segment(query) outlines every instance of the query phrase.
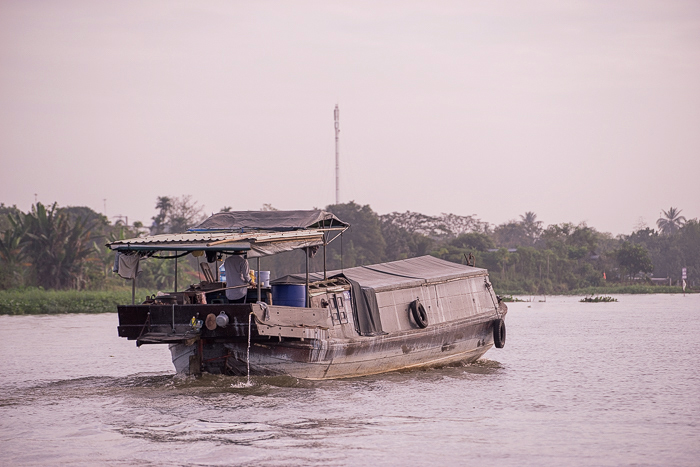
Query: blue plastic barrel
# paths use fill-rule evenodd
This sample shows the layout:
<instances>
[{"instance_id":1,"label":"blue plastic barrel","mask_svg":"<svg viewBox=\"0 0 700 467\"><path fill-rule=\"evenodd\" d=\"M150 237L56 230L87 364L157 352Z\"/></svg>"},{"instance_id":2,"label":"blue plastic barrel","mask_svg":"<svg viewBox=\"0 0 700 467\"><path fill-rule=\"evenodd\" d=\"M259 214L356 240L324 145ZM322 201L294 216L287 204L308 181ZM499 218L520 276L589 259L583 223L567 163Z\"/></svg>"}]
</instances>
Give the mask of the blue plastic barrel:
<instances>
[{"instance_id":1,"label":"blue plastic barrel","mask_svg":"<svg viewBox=\"0 0 700 467\"><path fill-rule=\"evenodd\" d=\"M306 307L306 302L305 285L291 284L272 284L272 301L273 305L285 306L302 307Z\"/></svg>"}]
</instances>

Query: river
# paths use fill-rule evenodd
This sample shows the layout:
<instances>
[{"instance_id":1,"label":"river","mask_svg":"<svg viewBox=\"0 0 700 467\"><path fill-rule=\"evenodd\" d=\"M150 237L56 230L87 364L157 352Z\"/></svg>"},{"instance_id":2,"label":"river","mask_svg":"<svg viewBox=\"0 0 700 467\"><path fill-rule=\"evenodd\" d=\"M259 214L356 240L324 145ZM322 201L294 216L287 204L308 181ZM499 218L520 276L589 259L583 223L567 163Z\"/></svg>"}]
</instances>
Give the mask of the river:
<instances>
[{"instance_id":1,"label":"river","mask_svg":"<svg viewBox=\"0 0 700 467\"><path fill-rule=\"evenodd\" d=\"M244 378L206 375L199 379L175 376L167 347L135 345L117 337L117 314L41 316L0 316L0 465L253 465L257 466L446 465L550 466L573 465L618 466L685 466L700 465L700 295L620 295L616 303L578 303L578 297L536 297L534 302L509 304L506 348L492 349L477 363L327 382L309 382L283 377L254 377L249 387Z\"/></svg>"}]
</instances>

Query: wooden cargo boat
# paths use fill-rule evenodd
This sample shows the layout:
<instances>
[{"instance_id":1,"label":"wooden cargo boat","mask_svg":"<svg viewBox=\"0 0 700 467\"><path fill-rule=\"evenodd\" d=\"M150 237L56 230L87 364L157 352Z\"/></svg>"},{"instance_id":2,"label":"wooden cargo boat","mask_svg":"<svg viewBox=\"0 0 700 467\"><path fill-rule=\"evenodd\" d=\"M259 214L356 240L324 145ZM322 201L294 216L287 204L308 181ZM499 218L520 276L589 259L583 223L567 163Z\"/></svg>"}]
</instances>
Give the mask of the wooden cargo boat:
<instances>
[{"instance_id":1,"label":"wooden cargo boat","mask_svg":"<svg viewBox=\"0 0 700 467\"><path fill-rule=\"evenodd\" d=\"M486 270L445 261L429 256L333 271L309 272L308 258L312 251L326 246L350 226L325 211L220 212L185 234L152 236L113 242L109 247L135 262L145 257L162 257L164 251L176 252L169 259L203 251L212 264L226 255L246 252L249 259L258 258L258 277L261 256L297 249L306 250L306 273L279 277L266 288L260 281L248 290L248 304L228 303L222 291L227 285L214 276L183 291L153 297L141 304L118 306L119 336L144 344L169 344L176 371L188 374L211 373L237 375L284 375L315 380L361 376L409 368L442 365L458 361L475 361L493 346L503 347L505 340L504 318L508 308L494 292ZM300 299L289 299L283 292L301 291Z\"/></svg>"}]
</instances>

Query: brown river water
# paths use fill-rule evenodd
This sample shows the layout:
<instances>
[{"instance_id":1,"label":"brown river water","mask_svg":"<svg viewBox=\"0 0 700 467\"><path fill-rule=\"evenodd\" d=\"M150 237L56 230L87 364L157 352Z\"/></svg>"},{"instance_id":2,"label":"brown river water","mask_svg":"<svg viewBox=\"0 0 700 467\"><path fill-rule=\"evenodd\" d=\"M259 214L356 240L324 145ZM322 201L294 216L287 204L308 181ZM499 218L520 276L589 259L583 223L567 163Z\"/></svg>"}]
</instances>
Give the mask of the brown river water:
<instances>
[{"instance_id":1,"label":"brown river water","mask_svg":"<svg viewBox=\"0 0 700 467\"><path fill-rule=\"evenodd\" d=\"M175 376L167 347L135 345L117 337L117 314L41 316L0 316L0 465L244 465L267 466L310 465L336 466L357 465L443 466L447 465L550 466L575 465L700 466L700 295L621 295L616 303L578 303L579 297L547 297L547 302L511 303L506 321L508 333L505 349L490 349L478 363L334 381L310 382L284 377L254 377L249 387L245 378L206 375L199 379Z\"/></svg>"}]
</instances>

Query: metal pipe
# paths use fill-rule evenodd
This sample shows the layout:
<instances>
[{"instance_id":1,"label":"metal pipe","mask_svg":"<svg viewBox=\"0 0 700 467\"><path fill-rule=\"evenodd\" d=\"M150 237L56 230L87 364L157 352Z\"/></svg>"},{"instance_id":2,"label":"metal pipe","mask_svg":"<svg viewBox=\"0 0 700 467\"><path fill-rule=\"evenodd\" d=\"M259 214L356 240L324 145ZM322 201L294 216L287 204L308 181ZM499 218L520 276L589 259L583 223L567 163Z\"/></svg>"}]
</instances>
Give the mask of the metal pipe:
<instances>
[{"instance_id":1,"label":"metal pipe","mask_svg":"<svg viewBox=\"0 0 700 467\"><path fill-rule=\"evenodd\" d=\"M309 251L307 246L306 248L304 248L305 255L306 271L306 281L305 298L306 296L305 304L308 309L309 305Z\"/></svg>"},{"instance_id":2,"label":"metal pipe","mask_svg":"<svg viewBox=\"0 0 700 467\"><path fill-rule=\"evenodd\" d=\"M323 247L323 258L324 276L324 280L327 280L327 273L326 254L326 244L327 246L326 240L326 236L324 232L323 240L324 238Z\"/></svg>"},{"instance_id":3,"label":"metal pipe","mask_svg":"<svg viewBox=\"0 0 700 467\"><path fill-rule=\"evenodd\" d=\"M256 274L257 290L257 301L260 302L261 300L261 290L260 269L260 257L257 257L257 270Z\"/></svg>"},{"instance_id":4,"label":"metal pipe","mask_svg":"<svg viewBox=\"0 0 700 467\"><path fill-rule=\"evenodd\" d=\"M175 258L175 271L174 288L174 292L177 292L178 286L178 260L176 256Z\"/></svg>"},{"instance_id":5,"label":"metal pipe","mask_svg":"<svg viewBox=\"0 0 700 467\"><path fill-rule=\"evenodd\" d=\"M339 179L340 175L339 160L339 131L340 133L339 124L339 108L337 104L336 105L334 111L335 140L335 159L336 165L335 169L336 189L335 203L337 206L340 202L339 189Z\"/></svg>"}]
</instances>

